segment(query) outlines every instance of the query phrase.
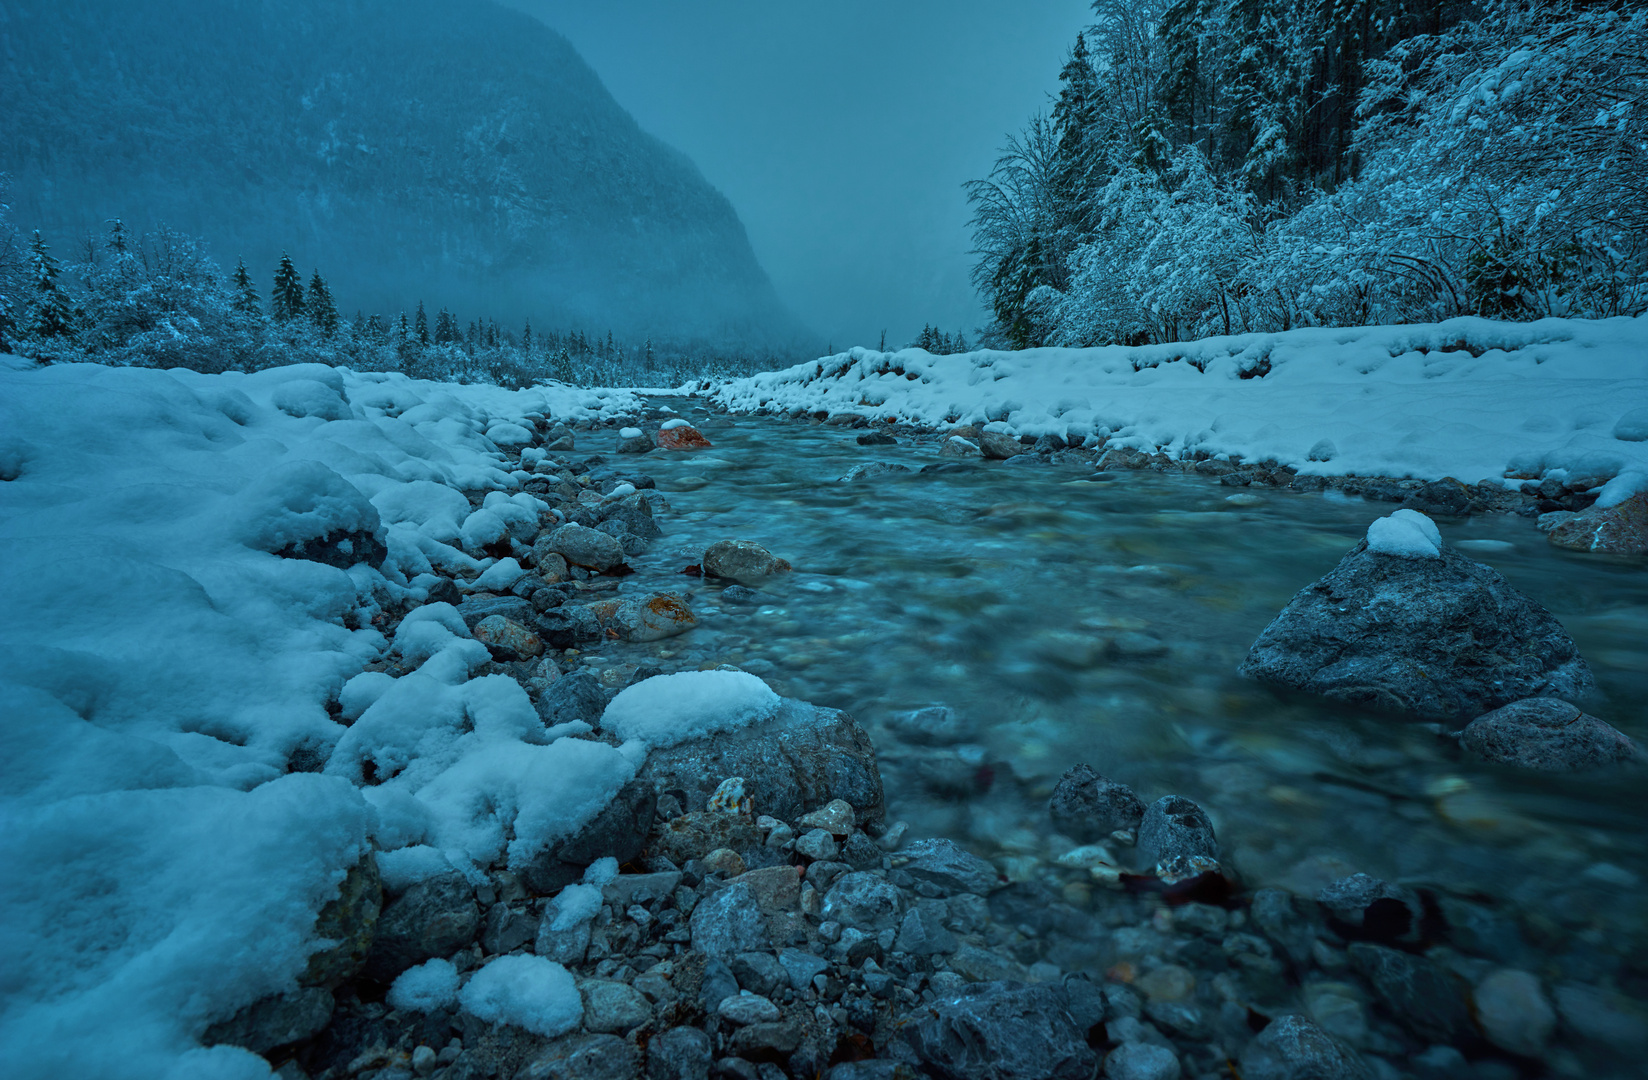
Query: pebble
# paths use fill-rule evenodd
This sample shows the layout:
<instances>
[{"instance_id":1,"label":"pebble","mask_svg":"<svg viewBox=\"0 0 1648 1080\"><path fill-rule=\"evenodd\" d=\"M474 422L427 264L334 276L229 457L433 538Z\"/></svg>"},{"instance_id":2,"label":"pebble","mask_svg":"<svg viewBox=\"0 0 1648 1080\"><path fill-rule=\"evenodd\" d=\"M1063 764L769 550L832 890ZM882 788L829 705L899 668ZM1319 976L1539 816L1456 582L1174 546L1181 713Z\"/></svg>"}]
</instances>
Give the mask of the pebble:
<instances>
[{"instance_id":1,"label":"pebble","mask_svg":"<svg viewBox=\"0 0 1648 1080\"><path fill-rule=\"evenodd\" d=\"M1555 1029L1556 1013L1546 996L1537 977L1526 971L1502 968L1491 972L1476 985L1473 997L1476 1019L1489 1041L1502 1049L1528 1057L1540 1056Z\"/></svg>"},{"instance_id":2,"label":"pebble","mask_svg":"<svg viewBox=\"0 0 1648 1080\"><path fill-rule=\"evenodd\" d=\"M1188 997L1195 991L1196 979L1194 974L1183 966L1169 964L1157 968L1140 977L1134 985L1153 1001L1178 1001Z\"/></svg>"},{"instance_id":3,"label":"pebble","mask_svg":"<svg viewBox=\"0 0 1648 1080\"><path fill-rule=\"evenodd\" d=\"M644 995L624 982L591 979L585 981L578 986L584 1002L584 1025L589 1031L604 1034L623 1034L648 1022L652 1017L652 1007Z\"/></svg>"},{"instance_id":4,"label":"pebble","mask_svg":"<svg viewBox=\"0 0 1648 1080\"><path fill-rule=\"evenodd\" d=\"M1164 1047L1143 1042L1132 1042L1123 1044L1107 1056L1104 1066L1104 1076L1113 1080L1177 1080L1181 1073L1180 1061L1173 1051Z\"/></svg>"},{"instance_id":5,"label":"pebble","mask_svg":"<svg viewBox=\"0 0 1648 1080\"><path fill-rule=\"evenodd\" d=\"M781 1013L777 1006L766 997L747 993L742 993L725 999L717 1006L717 1013L724 1019L733 1024L740 1026L779 1020Z\"/></svg>"},{"instance_id":6,"label":"pebble","mask_svg":"<svg viewBox=\"0 0 1648 1080\"><path fill-rule=\"evenodd\" d=\"M835 837L845 837L853 833L856 825L856 816L853 807L844 800L834 799L821 808L810 812L799 818L796 824L803 829L814 830L822 830Z\"/></svg>"},{"instance_id":7,"label":"pebble","mask_svg":"<svg viewBox=\"0 0 1648 1080\"><path fill-rule=\"evenodd\" d=\"M820 828L813 828L795 840L794 850L797 854L814 861L834 860L839 853L839 848L835 839L830 832Z\"/></svg>"}]
</instances>

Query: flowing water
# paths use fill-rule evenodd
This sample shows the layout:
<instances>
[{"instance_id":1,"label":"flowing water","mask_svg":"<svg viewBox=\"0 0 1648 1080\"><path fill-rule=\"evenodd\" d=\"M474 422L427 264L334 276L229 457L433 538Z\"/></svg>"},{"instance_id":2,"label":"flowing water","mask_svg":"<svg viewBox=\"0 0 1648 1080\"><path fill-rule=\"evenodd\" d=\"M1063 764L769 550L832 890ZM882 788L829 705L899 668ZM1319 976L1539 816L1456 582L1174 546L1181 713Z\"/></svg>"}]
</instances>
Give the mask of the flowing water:
<instances>
[{"instance_id":1,"label":"flowing water","mask_svg":"<svg viewBox=\"0 0 1648 1080\"><path fill-rule=\"evenodd\" d=\"M1258 491L1233 503L1230 488L1192 477L978 464L958 472L837 482L852 465L875 459L920 466L937 460L932 446L858 447L852 431L773 418L709 416L694 417L715 448L636 461L672 500L665 530L623 589L680 589L700 619L690 634L594 659L597 667L649 652L675 667L721 661L762 675L782 694L849 711L872 733L886 773L890 819L905 819L919 835L947 835L994 859L1012 876L1027 876L1071 847L1052 832L1045 801L1059 775L1076 761L1132 786L1147 802L1170 792L1195 798L1214 820L1227 862L1250 887L1281 884L1308 895L1353 870L1490 906L1515 926L1500 956L1556 980L1604 981L1644 990L1648 913L1640 888L1648 870L1648 814L1639 777L1548 777L1473 762L1432 726L1274 692L1234 674L1250 643L1297 591L1327 572L1389 506L1328 494ZM1648 736L1648 576L1641 564L1554 549L1525 517L1492 516L1439 522L1446 541L1493 567L1564 622L1593 668L1602 694L1588 709L1641 741ZM722 599L722 585L679 574L715 539L755 539L795 566L747 604ZM969 728L961 745L915 746L900 739L897 717L927 705L949 705Z\"/></svg>"}]
</instances>

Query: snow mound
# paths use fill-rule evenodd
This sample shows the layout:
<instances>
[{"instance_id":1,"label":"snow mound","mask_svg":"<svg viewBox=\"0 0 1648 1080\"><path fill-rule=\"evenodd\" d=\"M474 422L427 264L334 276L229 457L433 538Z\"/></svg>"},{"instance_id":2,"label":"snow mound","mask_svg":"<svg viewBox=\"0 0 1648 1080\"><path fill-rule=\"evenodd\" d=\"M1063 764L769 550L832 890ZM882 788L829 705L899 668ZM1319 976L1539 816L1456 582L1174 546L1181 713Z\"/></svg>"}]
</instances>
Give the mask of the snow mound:
<instances>
[{"instance_id":1,"label":"snow mound","mask_svg":"<svg viewBox=\"0 0 1648 1080\"><path fill-rule=\"evenodd\" d=\"M1366 535L1368 550L1376 553L1406 558L1441 558L1441 538L1439 530L1430 518L1415 510L1401 509L1370 524Z\"/></svg>"},{"instance_id":2,"label":"snow mound","mask_svg":"<svg viewBox=\"0 0 1648 1080\"><path fill-rule=\"evenodd\" d=\"M774 716L781 698L756 676L741 671L698 671L655 676L622 690L607 707L599 726L625 740L637 740L657 748L666 748L693 739L758 723Z\"/></svg>"},{"instance_id":3,"label":"snow mound","mask_svg":"<svg viewBox=\"0 0 1648 1080\"><path fill-rule=\"evenodd\" d=\"M583 1008L580 994L570 973L558 963L537 956L507 955L494 960L474 975L458 996L461 1004L479 1019L497 1024L512 1024L542 1036L553 1037L571 1030L582 1021Z\"/></svg>"},{"instance_id":4,"label":"snow mound","mask_svg":"<svg viewBox=\"0 0 1648 1080\"><path fill-rule=\"evenodd\" d=\"M392 1007L403 1010L429 1012L449 1008L457 1002L460 981L456 967L449 959L436 958L406 970L394 980L385 998Z\"/></svg>"}]
</instances>

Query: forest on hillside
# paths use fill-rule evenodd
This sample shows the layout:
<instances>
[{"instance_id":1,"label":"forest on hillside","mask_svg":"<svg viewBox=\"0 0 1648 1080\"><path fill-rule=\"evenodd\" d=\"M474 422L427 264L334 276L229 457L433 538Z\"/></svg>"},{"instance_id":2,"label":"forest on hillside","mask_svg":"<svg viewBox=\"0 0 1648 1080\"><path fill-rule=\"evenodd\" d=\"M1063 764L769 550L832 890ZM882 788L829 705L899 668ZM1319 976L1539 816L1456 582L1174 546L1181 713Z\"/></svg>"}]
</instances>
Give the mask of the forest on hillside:
<instances>
[{"instance_id":1,"label":"forest on hillside","mask_svg":"<svg viewBox=\"0 0 1648 1080\"><path fill-rule=\"evenodd\" d=\"M1555 316L1598 318L1648 311L1648 9L1624 0L1096 0L1093 21L1065 57L1056 102L1009 139L989 177L970 182L978 286L993 315L985 343L1014 347L1164 342L1307 325L1357 325L1427 321L1468 314L1516 320Z\"/></svg>"}]
</instances>

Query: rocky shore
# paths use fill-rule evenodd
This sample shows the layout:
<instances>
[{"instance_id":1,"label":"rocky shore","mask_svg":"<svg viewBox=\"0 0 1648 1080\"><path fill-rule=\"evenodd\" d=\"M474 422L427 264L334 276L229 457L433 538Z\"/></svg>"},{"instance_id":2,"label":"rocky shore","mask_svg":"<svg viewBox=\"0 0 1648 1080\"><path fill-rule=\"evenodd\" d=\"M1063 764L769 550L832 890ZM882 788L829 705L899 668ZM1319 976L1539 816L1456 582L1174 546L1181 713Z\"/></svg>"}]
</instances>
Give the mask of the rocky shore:
<instances>
[{"instance_id":1,"label":"rocky shore","mask_svg":"<svg viewBox=\"0 0 1648 1080\"><path fill-rule=\"evenodd\" d=\"M882 775L869 736L849 714L777 698L755 720L651 750L639 771L590 822L521 865L409 873L390 850L357 866L319 918L317 936L332 944L312 958L300 991L256 1003L207 1034L266 1055L283 1078L661 1080L919 1077L1312 1080L1584 1075L1591 1062L1641 1060L1648 1031L1638 1007L1610 987L1543 979L1526 931L1485 898L1469 900L1350 873L1309 895L1246 886L1228 865L1204 808L1173 792L1136 793L1085 764L1072 767L1051 796L1046 826L1072 843L1058 862L1011 875L944 837L919 837L887 817ZM492 672L520 682L544 724L562 735L620 745L627 728L695 697L697 676L755 681L738 670L624 650L688 632L698 619L678 593L618 587L672 510L636 456L708 444L688 423L657 410L616 422L617 435L543 422L514 462L522 488L550 508L528 521L480 491L465 548L496 560L483 574L427 582L423 604L385 603L374 624L393 642L444 604L490 652ZM1342 589L1388 588L1393 574L1434 599L1420 621L1461 605L1496 623L1512 612L1536 630L1542 667L1508 696L1457 681L1438 699L1377 672L1308 686L1326 665L1298 659L1324 632L1291 606L1254 646L1254 676L1464 724L1464 746L1486 759L1559 770L1613 765L1638 753L1617 731L1550 696L1579 696L1589 675L1547 613L1444 553L1392 562L1364 542L1337 571ZM859 429L866 449L900 439L939 449L943 469L973 457L1104 474L1129 468L1190 472L1232 487L1334 488L1429 513L1583 514L1601 480L1510 486L1300 476L1275 464L1177 460L1120 448L1012 439L987 429L926 433L836 415L819 421ZM724 602L748 599L789 565L759 545L731 537L709 546L691 571L719 584ZM913 741L945 741L943 709L907 718ZM404 675L416 650L392 648L370 669ZM579 456L576 446L613 441L616 453ZM1400 627L1373 651L1400 653ZM325 561L326 549L286 554ZM1502 667L1520 663L1508 641Z\"/></svg>"}]
</instances>

